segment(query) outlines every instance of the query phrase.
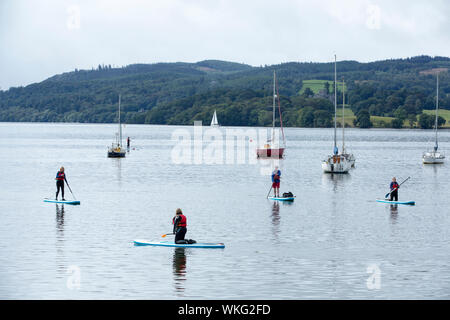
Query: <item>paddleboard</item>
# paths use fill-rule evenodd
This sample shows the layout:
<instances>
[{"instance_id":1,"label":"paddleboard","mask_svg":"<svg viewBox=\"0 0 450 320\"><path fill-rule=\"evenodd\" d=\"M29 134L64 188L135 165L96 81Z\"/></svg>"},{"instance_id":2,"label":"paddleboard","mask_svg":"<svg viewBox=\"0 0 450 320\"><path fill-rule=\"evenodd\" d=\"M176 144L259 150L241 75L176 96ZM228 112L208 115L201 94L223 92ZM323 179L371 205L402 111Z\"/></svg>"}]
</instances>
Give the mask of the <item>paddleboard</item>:
<instances>
[{"instance_id":1,"label":"paddleboard","mask_svg":"<svg viewBox=\"0 0 450 320\"><path fill-rule=\"evenodd\" d=\"M283 201L294 201L295 197L295 196L293 197L271 197L267 198L270 200Z\"/></svg>"},{"instance_id":2,"label":"paddleboard","mask_svg":"<svg viewBox=\"0 0 450 320\"><path fill-rule=\"evenodd\" d=\"M165 241L155 242L144 240L134 240L134 245L139 246L157 246L172 247L176 247L197 248L225 248L225 245L222 243L205 243L183 244L177 244L172 241Z\"/></svg>"},{"instance_id":3,"label":"paddleboard","mask_svg":"<svg viewBox=\"0 0 450 320\"><path fill-rule=\"evenodd\" d=\"M378 199L375 201L383 203L396 204L413 205L415 205L415 201L391 201L383 199Z\"/></svg>"},{"instance_id":4,"label":"paddleboard","mask_svg":"<svg viewBox=\"0 0 450 320\"><path fill-rule=\"evenodd\" d=\"M80 205L80 201L74 200L64 200L66 201L61 200L47 199L48 198L44 199L44 202L54 203L67 204L76 205Z\"/></svg>"}]
</instances>

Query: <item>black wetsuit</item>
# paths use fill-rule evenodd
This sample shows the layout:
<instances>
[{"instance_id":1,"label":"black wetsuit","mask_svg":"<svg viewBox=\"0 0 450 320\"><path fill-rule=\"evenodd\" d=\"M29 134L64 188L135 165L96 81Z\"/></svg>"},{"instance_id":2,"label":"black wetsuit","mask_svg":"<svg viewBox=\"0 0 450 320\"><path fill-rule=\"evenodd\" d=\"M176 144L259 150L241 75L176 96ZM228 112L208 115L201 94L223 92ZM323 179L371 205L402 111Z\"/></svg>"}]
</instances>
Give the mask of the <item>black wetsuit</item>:
<instances>
[{"instance_id":1,"label":"black wetsuit","mask_svg":"<svg viewBox=\"0 0 450 320\"><path fill-rule=\"evenodd\" d=\"M67 183L66 177L64 172L62 172L58 171L56 177L56 184L57 190L55 199L59 198L58 197L59 192L61 189L62 199L64 199L64 181L66 181Z\"/></svg>"}]
</instances>

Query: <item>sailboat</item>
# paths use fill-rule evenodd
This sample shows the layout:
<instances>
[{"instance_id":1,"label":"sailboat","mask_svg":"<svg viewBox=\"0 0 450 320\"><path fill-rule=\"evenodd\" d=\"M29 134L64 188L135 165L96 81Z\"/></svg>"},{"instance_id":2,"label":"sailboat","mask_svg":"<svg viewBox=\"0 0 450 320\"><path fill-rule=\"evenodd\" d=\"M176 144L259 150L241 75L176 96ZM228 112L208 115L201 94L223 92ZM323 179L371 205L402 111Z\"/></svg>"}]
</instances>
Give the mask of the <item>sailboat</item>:
<instances>
[{"instance_id":1,"label":"sailboat","mask_svg":"<svg viewBox=\"0 0 450 320\"><path fill-rule=\"evenodd\" d=\"M212 118L210 126L213 127L218 127L220 126L218 122L216 110L215 109L213 116L213 118Z\"/></svg>"},{"instance_id":2,"label":"sailboat","mask_svg":"<svg viewBox=\"0 0 450 320\"><path fill-rule=\"evenodd\" d=\"M273 81L273 112L272 131L271 136L262 147L256 149L258 159L259 158L283 158L285 147L285 140L283 128L281 111L280 102L278 91L276 84L276 74L274 70ZM275 109L276 99L278 102L278 106L280 118L280 127L283 139L283 144L281 147L278 141L275 141Z\"/></svg>"},{"instance_id":3,"label":"sailboat","mask_svg":"<svg viewBox=\"0 0 450 320\"><path fill-rule=\"evenodd\" d=\"M126 153L126 151L122 146L122 129L121 122L120 109L121 97L119 94L119 113L118 118L119 130L117 134L116 132L116 140L115 144L113 141L112 146L108 148L107 156L110 158L120 158L125 157Z\"/></svg>"},{"instance_id":4,"label":"sailboat","mask_svg":"<svg viewBox=\"0 0 450 320\"><path fill-rule=\"evenodd\" d=\"M355 159L354 155L350 153L346 153L345 144L345 96L345 83L343 78L342 81L343 98L342 111L342 155L349 161L352 168L355 166Z\"/></svg>"},{"instance_id":5,"label":"sailboat","mask_svg":"<svg viewBox=\"0 0 450 320\"><path fill-rule=\"evenodd\" d=\"M442 153L438 152L438 119L439 97L439 79L438 74L437 72L437 77L436 104L435 125L435 145L433 149L433 151L425 152L423 155L423 163L426 164L440 164L444 163L445 156Z\"/></svg>"},{"instance_id":6,"label":"sailboat","mask_svg":"<svg viewBox=\"0 0 450 320\"><path fill-rule=\"evenodd\" d=\"M339 150L338 150L336 138L337 124L337 85L336 62L336 54L335 57L335 90L334 88L335 94L335 100L334 104L335 108L334 125L334 144L333 155L329 155L326 159L322 161L322 168L325 173L348 173L351 167L351 163L343 154L339 154Z\"/></svg>"}]
</instances>

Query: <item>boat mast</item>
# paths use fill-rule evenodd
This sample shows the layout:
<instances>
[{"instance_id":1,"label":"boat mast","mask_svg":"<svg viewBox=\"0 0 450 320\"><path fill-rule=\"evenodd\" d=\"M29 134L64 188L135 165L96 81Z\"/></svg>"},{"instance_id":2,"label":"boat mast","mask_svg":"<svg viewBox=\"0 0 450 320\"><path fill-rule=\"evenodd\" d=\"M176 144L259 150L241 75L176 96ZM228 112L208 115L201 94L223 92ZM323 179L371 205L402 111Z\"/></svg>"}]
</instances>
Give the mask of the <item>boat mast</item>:
<instances>
[{"instance_id":1,"label":"boat mast","mask_svg":"<svg viewBox=\"0 0 450 320\"><path fill-rule=\"evenodd\" d=\"M121 96L119 93L119 118L118 116L119 122L119 145L121 148L122 144L122 132L121 123L120 106L121 100Z\"/></svg>"},{"instance_id":2,"label":"boat mast","mask_svg":"<svg viewBox=\"0 0 450 320\"><path fill-rule=\"evenodd\" d=\"M275 122L275 108L276 92L275 85L276 77L275 70L274 70L273 87L273 112L272 135L271 141L273 142L274 138Z\"/></svg>"},{"instance_id":3,"label":"boat mast","mask_svg":"<svg viewBox=\"0 0 450 320\"><path fill-rule=\"evenodd\" d=\"M336 134L337 122L337 82L336 63L336 55L334 55L335 57L335 82L334 80L335 88L335 98L334 105L335 109L334 124L334 151L333 149L334 154L335 154L339 153L337 151Z\"/></svg>"},{"instance_id":4,"label":"boat mast","mask_svg":"<svg viewBox=\"0 0 450 320\"><path fill-rule=\"evenodd\" d=\"M280 126L283 139L283 145L285 148L286 144L285 137L283 127L282 115L280 103L279 87L277 82L276 85L276 95L278 102L278 106L280 121Z\"/></svg>"},{"instance_id":5,"label":"boat mast","mask_svg":"<svg viewBox=\"0 0 450 320\"><path fill-rule=\"evenodd\" d=\"M438 92L439 85L438 74L440 73L437 73L437 80L436 103L436 108L435 125L435 144L434 151L436 152L438 149L438 137L437 133L438 125L438 106L439 96L438 98L439 90Z\"/></svg>"},{"instance_id":6,"label":"boat mast","mask_svg":"<svg viewBox=\"0 0 450 320\"><path fill-rule=\"evenodd\" d=\"M342 108L342 153L345 154L345 139L344 141L345 135L344 136L345 127L345 119L344 114L345 110L345 87L344 76L342 79L343 101Z\"/></svg>"}]
</instances>

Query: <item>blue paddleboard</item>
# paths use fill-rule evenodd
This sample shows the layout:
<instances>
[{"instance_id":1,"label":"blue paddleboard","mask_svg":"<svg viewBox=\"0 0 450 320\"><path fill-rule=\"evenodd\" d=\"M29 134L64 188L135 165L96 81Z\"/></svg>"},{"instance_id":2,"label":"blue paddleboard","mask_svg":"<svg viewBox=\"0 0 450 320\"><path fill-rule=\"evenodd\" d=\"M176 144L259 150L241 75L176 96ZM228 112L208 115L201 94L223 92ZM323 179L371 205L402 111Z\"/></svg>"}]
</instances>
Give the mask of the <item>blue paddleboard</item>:
<instances>
[{"instance_id":1,"label":"blue paddleboard","mask_svg":"<svg viewBox=\"0 0 450 320\"><path fill-rule=\"evenodd\" d=\"M58 200L50 199L46 198L45 200L44 198L44 202L54 203L67 204L76 205L80 205L80 201L74 200Z\"/></svg>"},{"instance_id":2,"label":"blue paddleboard","mask_svg":"<svg viewBox=\"0 0 450 320\"><path fill-rule=\"evenodd\" d=\"M172 247L176 247L197 248L225 248L225 247L224 243L205 243L183 244L177 244L172 241L165 241L155 242L144 240L134 240L134 245L139 246L157 246Z\"/></svg>"},{"instance_id":3,"label":"blue paddleboard","mask_svg":"<svg viewBox=\"0 0 450 320\"><path fill-rule=\"evenodd\" d=\"M378 199L375 201L383 203L396 204L413 205L415 205L415 201L391 201L384 199Z\"/></svg>"},{"instance_id":4,"label":"blue paddleboard","mask_svg":"<svg viewBox=\"0 0 450 320\"><path fill-rule=\"evenodd\" d=\"M294 201L295 197L268 197L269 200L282 201Z\"/></svg>"}]
</instances>

